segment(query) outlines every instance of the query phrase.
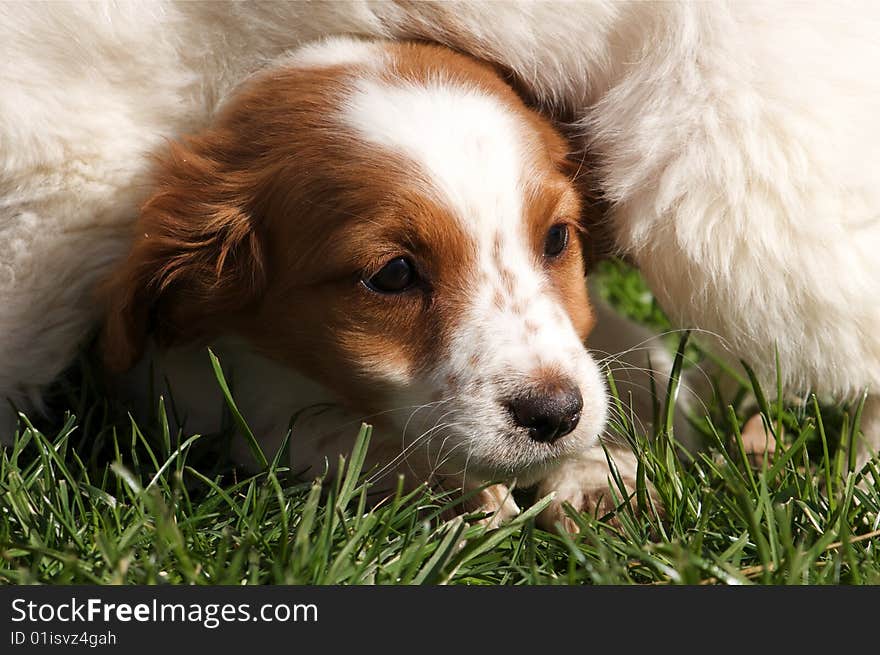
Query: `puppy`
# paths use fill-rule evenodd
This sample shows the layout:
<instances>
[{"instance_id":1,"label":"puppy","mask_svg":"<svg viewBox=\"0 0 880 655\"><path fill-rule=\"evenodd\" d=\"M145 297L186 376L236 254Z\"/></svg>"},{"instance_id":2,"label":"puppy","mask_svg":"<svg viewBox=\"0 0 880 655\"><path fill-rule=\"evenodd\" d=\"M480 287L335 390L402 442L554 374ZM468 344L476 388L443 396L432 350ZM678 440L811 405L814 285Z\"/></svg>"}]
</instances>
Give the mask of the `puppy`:
<instances>
[{"instance_id":1,"label":"puppy","mask_svg":"<svg viewBox=\"0 0 880 655\"><path fill-rule=\"evenodd\" d=\"M544 118L528 108L491 67L437 46L372 42L339 37L309 46L274 62L236 89L207 129L174 143L159 157L154 186L140 213L131 250L107 280L103 346L108 367L123 372L141 360L149 339L155 342L151 366L169 381L175 404L187 416L187 431L217 431L222 403L204 347L212 343L235 383L241 409L271 453L293 420L291 466L315 474L348 450L361 419L377 425L377 443L371 455L377 481L401 471L412 481L475 489L497 479L565 491L544 518L551 525L560 518L563 499L590 510L607 490L607 464L598 440L606 418L606 396L599 368L582 345L594 321L585 286L580 197L570 178L577 168L563 139ZM477 495L479 506L500 520L518 511L507 489L500 485ZM136 373L130 391L150 387Z\"/></svg>"}]
</instances>

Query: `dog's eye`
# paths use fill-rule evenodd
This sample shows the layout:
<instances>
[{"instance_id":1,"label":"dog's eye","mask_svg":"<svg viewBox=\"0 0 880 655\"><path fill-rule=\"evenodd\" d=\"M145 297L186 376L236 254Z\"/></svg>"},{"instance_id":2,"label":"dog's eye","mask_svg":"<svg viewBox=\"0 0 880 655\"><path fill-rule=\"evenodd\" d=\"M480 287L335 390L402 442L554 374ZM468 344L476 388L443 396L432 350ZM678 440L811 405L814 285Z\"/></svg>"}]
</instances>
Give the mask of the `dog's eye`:
<instances>
[{"instance_id":1,"label":"dog's eye","mask_svg":"<svg viewBox=\"0 0 880 655\"><path fill-rule=\"evenodd\" d=\"M545 238L544 247L544 255L548 257L555 257L561 254L568 243L569 237L569 230L566 224L561 223L552 226L549 230Z\"/></svg>"},{"instance_id":2,"label":"dog's eye","mask_svg":"<svg viewBox=\"0 0 880 655\"><path fill-rule=\"evenodd\" d=\"M413 286L419 278L412 263L407 258L399 257L389 261L376 273L369 278L364 280L364 284L372 290L382 293L394 294L403 292Z\"/></svg>"}]
</instances>

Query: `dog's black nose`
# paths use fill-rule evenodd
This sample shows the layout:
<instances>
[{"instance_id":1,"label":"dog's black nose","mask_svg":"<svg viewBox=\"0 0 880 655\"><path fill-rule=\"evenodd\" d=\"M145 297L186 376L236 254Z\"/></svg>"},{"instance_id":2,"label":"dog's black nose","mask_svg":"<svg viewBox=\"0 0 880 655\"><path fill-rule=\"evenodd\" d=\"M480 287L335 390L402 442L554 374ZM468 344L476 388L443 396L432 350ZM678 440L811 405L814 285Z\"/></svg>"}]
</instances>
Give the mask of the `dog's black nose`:
<instances>
[{"instance_id":1,"label":"dog's black nose","mask_svg":"<svg viewBox=\"0 0 880 655\"><path fill-rule=\"evenodd\" d=\"M544 443L552 443L573 431L579 422L583 405L582 395L575 383L565 380L543 385L529 390L522 395L509 402L509 408L516 424L529 430L529 435L533 440Z\"/></svg>"}]
</instances>

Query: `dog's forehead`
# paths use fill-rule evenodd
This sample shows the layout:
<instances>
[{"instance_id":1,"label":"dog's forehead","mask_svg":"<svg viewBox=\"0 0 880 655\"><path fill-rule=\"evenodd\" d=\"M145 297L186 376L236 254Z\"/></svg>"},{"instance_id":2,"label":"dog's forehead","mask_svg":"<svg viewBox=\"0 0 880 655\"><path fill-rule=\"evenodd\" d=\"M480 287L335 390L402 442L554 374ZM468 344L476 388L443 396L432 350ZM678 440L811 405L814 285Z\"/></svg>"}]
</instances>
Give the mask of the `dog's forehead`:
<instances>
[{"instance_id":1,"label":"dog's forehead","mask_svg":"<svg viewBox=\"0 0 880 655\"><path fill-rule=\"evenodd\" d=\"M445 207L469 234L479 237L515 230L522 222L524 190L531 182L525 169L530 154L528 136L523 121L500 100L484 90L457 80L434 79L419 83L368 78L358 81L341 110L343 120L359 138L411 163L413 179L408 181L433 201Z\"/></svg>"}]
</instances>

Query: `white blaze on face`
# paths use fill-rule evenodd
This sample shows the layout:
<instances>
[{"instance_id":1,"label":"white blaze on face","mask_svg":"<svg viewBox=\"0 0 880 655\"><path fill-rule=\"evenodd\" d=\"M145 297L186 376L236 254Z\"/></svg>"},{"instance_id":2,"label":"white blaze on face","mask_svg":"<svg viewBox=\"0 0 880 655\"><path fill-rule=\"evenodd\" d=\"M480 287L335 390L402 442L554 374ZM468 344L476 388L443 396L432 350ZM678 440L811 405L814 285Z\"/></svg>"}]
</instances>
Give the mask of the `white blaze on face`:
<instances>
[{"instance_id":1,"label":"white blaze on face","mask_svg":"<svg viewBox=\"0 0 880 655\"><path fill-rule=\"evenodd\" d=\"M428 86L406 83L394 86L372 78L359 82L345 109L345 120L369 141L399 152L415 162L431 176L431 188L425 190L431 197L447 206L465 226L468 233L481 243L491 242L495 230L514 231L521 223L523 192L520 185L523 176L522 125L499 101L479 90L437 81Z\"/></svg>"},{"instance_id":2,"label":"white blaze on face","mask_svg":"<svg viewBox=\"0 0 880 655\"><path fill-rule=\"evenodd\" d=\"M589 446L601 430L605 419L605 391L596 365L585 351L564 308L551 291L549 279L529 244L524 205L528 188L541 181L533 179L539 169L531 164L534 138L527 124L495 97L460 82L437 80L425 85L403 82L395 85L379 80L361 80L342 110L343 120L367 141L399 153L416 163L426 181L425 195L447 208L473 240L479 271L461 271L470 277L460 286L471 296L453 328L448 350L432 380L423 380L426 393L441 386L445 397L453 397L445 409L472 466L516 473L548 463L550 447L532 442L513 424L507 403L549 370L578 384L585 404L577 430L554 446L553 457Z\"/></svg>"}]
</instances>

